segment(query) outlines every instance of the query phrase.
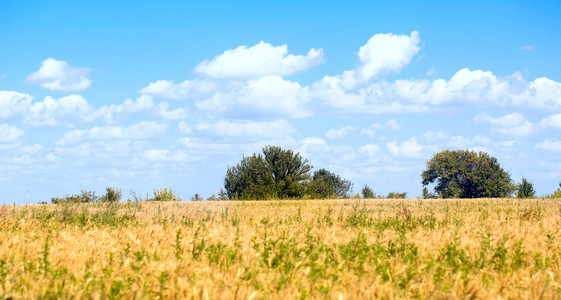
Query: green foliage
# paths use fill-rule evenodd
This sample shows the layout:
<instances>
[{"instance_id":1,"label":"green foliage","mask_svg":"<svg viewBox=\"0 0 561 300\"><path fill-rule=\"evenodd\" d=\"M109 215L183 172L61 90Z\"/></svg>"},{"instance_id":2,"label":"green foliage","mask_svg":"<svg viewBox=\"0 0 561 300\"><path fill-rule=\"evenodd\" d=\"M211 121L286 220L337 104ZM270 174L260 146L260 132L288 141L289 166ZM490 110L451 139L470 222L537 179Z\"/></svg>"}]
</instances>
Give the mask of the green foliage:
<instances>
[{"instance_id":1,"label":"green foliage","mask_svg":"<svg viewBox=\"0 0 561 300\"><path fill-rule=\"evenodd\" d=\"M191 199L191 201L203 201L203 199L197 192Z\"/></svg>"},{"instance_id":2,"label":"green foliage","mask_svg":"<svg viewBox=\"0 0 561 300\"><path fill-rule=\"evenodd\" d=\"M447 198L472 198L495 197L504 197L510 195L514 188L509 174L501 168L496 158L490 156L484 152L474 153L476 152L465 150L445 150L434 155L427 163L427 169L421 173L422 183L425 186L432 183L437 182L434 189L438 197Z\"/></svg>"},{"instance_id":3,"label":"green foliage","mask_svg":"<svg viewBox=\"0 0 561 300\"><path fill-rule=\"evenodd\" d=\"M218 194L218 199L224 201L224 200L228 200L229 199L223 188L221 188Z\"/></svg>"},{"instance_id":4,"label":"green foliage","mask_svg":"<svg viewBox=\"0 0 561 300\"><path fill-rule=\"evenodd\" d=\"M405 199L407 197L407 193L405 192L401 193L392 191L387 194L386 199Z\"/></svg>"},{"instance_id":5,"label":"green foliage","mask_svg":"<svg viewBox=\"0 0 561 300\"><path fill-rule=\"evenodd\" d=\"M291 150L283 150L279 147L273 146L267 146L262 149L264 155L258 154L254 154L248 157L244 157L238 165L228 168L224 181L224 188L229 199L266 199L277 198L282 199L303 197L305 192L303 182L308 179L311 166L307 164L309 162L302 158L299 153L295 153Z\"/></svg>"},{"instance_id":6,"label":"green foliage","mask_svg":"<svg viewBox=\"0 0 561 300\"><path fill-rule=\"evenodd\" d=\"M364 185L364 186L361 191L362 197L362 198L367 199L375 198L376 196L372 189L367 185Z\"/></svg>"},{"instance_id":7,"label":"green foliage","mask_svg":"<svg viewBox=\"0 0 561 300\"><path fill-rule=\"evenodd\" d=\"M207 198L207 201L219 201L220 199L214 194L213 194Z\"/></svg>"},{"instance_id":8,"label":"green foliage","mask_svg":"<svg viewBox=\"0 0 561 300\"><path fill-rule=\"evenodd\" d=\"M119 202L119 201L121 198L122 194L121 190L119 190L115 188L110 187L106 187L106 194L100 198L100 201L103 202Z\"/></svg>"},{"instance_id":9,"label":"green foliage","mask_svg":"<svg viewBox=\"0 0 561 300\"><path fill-rule=\"evenodd\" d=\"M559 184L559 188L551 194L545 195L544 198L557 199L561 198L561 181Z\"/></svg>"},{"instance_id":10,"label":"green foliage","mask_svg":"<svg viewBox=\"0 0 561 300\"><path fill-rule=\"evenodd\" d=\"M95 192L82 190L80 195L68 195L62 198L51 198L51 203L55 204L70 203L93 203L98 202L99 198L99 197L95 195Z\"/></svg>"},{"instance_id":11,"label":"green foliage","mask_svg":"<svg viewBox=\"0 0 561 300\"><path fill-rule=\"evenodd\" d=\"M347 197L353 185L350 181L343 179L339 176L331 172L324 169L321 169L314 172L312 179L308 185L308 190L310 195L314 198L343 198Z\"/></svg>"},{"instance_id":12,"label":"green foliage","mask_svg":"<svg viewBox=\"0 0 561 300\"><path fill-rule=\"evenodd\" d=\"M149 200L158 201L181 201L181 200L171 188L170 189L166 188L162 188L164 189L155 189L154 192L154 198Z\"/></svg>"},{"instance_id":13,"label":"green foliage","mask_svg":"<svg viewBox=\"0 0 561 300\"><path fill-rule=\"evenodd\" d=\"M422 194L422 199L430 199L435 198L435 196L429 192L427 187L425 187L427 186L423 187Z\"/></svg>"},{"instance_id":14,"label":"green foliage","mask_svg":"<svg viewBox=\"0 0 561 300\"><path fill-rule=\"evenodd\" d=\"M530 198L535 196L535 191L533 187L533 183L528 181L527 179L523 177L520 184L517 185L517 197L520 198Z\"/></svg>"}]
</instances>

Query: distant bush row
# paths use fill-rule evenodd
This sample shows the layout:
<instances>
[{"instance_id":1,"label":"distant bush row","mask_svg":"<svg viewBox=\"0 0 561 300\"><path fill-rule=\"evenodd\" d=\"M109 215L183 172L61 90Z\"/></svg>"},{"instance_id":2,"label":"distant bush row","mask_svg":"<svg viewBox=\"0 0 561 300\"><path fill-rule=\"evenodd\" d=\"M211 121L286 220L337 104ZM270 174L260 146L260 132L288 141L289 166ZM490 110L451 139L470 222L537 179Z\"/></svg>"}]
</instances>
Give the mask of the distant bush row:
<instances>
[{"instance_id":1,"label":"distant bush row","mask_svg":"<svg viewBox=\"0 0 561 300\"><path fill-rule=\"evenodd\" d=\"M97 196L95 192L82 190L80 194L76 195L70 195L60 198L51 198L51 203L55 204L68 203L93 203L118 202L121 200L122 194L121 190L111 187L106 187L106 194L102 196ZM172 189L165 188L154 190L153 197L140 198L134 192L130 192L134 201L181 201L181 200Z\"/></svg>"},{"instance_id":2,"label":"distant bush row","mask_svg":"<svg viewBox=\"0 0 561 300\"><path fill-rule=\"evenodd\" d=\"M351 195L353 183L325 169L321 169L311 172L312 166L297 152L290 150L284 150L277 146L264 146L261 153L243 158L239 164L228 168L224 180L224 189L221 189L217 196L213 194L206 200L259 200L282 199L316 199L357 198L371 199L375 198L402 199L407 197L407 193L391 192L385 196L377 195L367 184L363 187L360 194ZM535 197L534 184L523 177L519 184L513 183L509 173L502 169L497 160L484 152L477 153L467 150L444 150L434 155L427 163L427 169L421 173L423 187L421 199L444 198L492 198L507 197L528 198ZM71 195L61 198L52 198L51 203L76 203L119 202L122 195L121 190L107 186L105 195L99 197L90 191L83 191L78 195ZM167 188L154 190L153 197L140 198L131 192L135 201L181 201L174 191ZM543 198L561 198L561 182L558 190ZM204 200L199 194L195 194L190 201L199 201ZM432 184L435 190L432 194L427 187Z\"/></svg>"}]
</instances>

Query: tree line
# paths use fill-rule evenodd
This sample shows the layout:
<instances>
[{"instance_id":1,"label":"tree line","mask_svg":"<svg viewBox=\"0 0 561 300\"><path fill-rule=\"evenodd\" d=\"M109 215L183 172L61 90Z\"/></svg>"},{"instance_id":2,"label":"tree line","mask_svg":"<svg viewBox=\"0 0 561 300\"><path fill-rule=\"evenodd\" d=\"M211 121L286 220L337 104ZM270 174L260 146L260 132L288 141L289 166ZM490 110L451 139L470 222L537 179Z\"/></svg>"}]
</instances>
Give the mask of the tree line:
<instances>
[{"instance_id":1,"label":"tree line","mask_svg":"<svg viewBox=\"0 0 561 300\"><path fill-rule=\"evenodd\" d=\"M218 196L213 195L207 200L258 200L281 199L330 199L351 197L353 185L351 181L323 168L314 171L308 160L303 158L299 153L276 146L264 146L261 152L244 158L236 165L228 166L224 180L224 188L219 191ZM466 150L445 150L436 154L426 162L426 169L420 174L423 187L421 198L427 199L436 198L498 198L509 197L526 198L535 197L535 191L532 182L523 177L520 183L515 184L508 173L500 165L497 159L484 152L477 152ZM59 198L51 198L51 203L76 203L119 202L122 194L120 190L107 186L105 195L96 196L95 192L83 191L78 195L69 195ZM153 197L139 198L132 190L134 201L182 201L172 189L155 189ZM381 198L366 184L361 190L362 199ZM391 199L407 197L407 193L389 192L385 198ZM556 191L544 197L553 198L561 198L561 183ZM196 194L191 201L200 201L204 199ZM431 186L433 191L428 191ZM357 193L354 197L360 197Z\"/></svg>"},{"instance_id":2,"label":"tree line","mask_svg":"<svg viewBox=\"0 0 561 300\"><path fill-rule=\"evenodd\" d=\"M233 200L298 199L343 198L348 197L353 186L352 182L341 177L325 169L320 169L314 172L306 159L302 158L300 154L291 150L284 150L277 146L265 146L261 153L243 158L239 164L228 167L224 181L224 186L226 197ZM423 190L422 198L495 198L510 197L514 193L519 198L535 197L535 191L532 183L525 178L518 184L514 183L509 174L500 165L497 159L484 152L477 152L466 150L445 150L436 154L427 161L426 168L421 175ZM363 198L376 198L375 192L366 184L361 191ZM390 192L386 198L406 198L406 193ZM429 191L428 186L433 186L433 192Z\"/></svg>"}]
</instances>

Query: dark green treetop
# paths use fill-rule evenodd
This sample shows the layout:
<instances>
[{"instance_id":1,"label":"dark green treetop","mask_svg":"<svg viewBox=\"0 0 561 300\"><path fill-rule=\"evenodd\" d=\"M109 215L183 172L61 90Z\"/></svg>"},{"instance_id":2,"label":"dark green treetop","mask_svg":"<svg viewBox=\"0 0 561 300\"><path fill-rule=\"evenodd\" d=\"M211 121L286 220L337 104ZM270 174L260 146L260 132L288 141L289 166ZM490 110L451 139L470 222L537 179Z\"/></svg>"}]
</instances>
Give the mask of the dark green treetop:
<instances>
[{"instance_id":1,"label":"dark green treetop","mask_svg":"<svg viewBox=\"0 0 561 300\"><path fill-rule=\"evenodd\" d=\"M296 198L301 198L305 192L303 182L309 179L309 172L311 168L307 160L303 159L298 152L296 153L291 150L284 150L276 146L267 146L262 149L263 154L254 154L248 157L244 157L238 165L228 168L224 182L224 188L229 199L270 199L275 198L279 199Z\"/></svg>"},{"instance_id":2,"label":"dark green treetop","mask_svg":"<svg viewBox=\"0 0 561 300\"><path fill-rule=\"evenodd\" d=\"M320 170L315 171L309 184L309 192L311 197L316 198L343 198L347 197L353 185L352 182L341 178L341 177L327 170L323 169L318 169Z\"/></svg>"},{"instance_id":3,"label":"dark green treetop","mask_svg":"<svg viewBox=\"0 0 561 300\"><path fill-rule=\"evenodd\" d=\"M535 191L533 185L533 183L529 181L525 178L523 177L520 184L517 185L517 197L520 198L528 198L535 197Z\"/></svg>"},{"instance_id":4,"label":"dark green treetop","mask_svg":"<svg viewBox=\"0 0 561 300\"><path fill-rule=\"evenodd\" d=\"M436 154L428 161L426 170L421 173L422 184L426 186L436 181L436 185L434 189L438 197L447 198L477 198L504 197L510 195L514 189L510 175L502 169L496 158L490 156L484 152L474 153L476 152L465 150L445 150Z\"/></svg>"}]
</instances>

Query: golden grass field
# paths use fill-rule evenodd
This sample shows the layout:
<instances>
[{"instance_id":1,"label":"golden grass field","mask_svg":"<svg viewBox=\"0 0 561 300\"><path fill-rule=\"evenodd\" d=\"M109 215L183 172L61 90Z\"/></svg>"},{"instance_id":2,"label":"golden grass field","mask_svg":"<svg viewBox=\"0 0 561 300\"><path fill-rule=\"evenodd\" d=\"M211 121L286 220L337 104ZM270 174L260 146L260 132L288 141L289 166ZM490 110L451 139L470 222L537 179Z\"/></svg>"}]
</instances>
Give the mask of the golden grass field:
<instances>
[{"instance_id":1,"label":"golden grass field","mask_svg":"<svg viewBox=\"0 0 561 300\"><path fill-rule=\"evenodd\" d=\"M369 200L210 202L134 202L114 204L72 204L16 206L0 206L0 294L1 298L126 298L271 299L321 298L346 299L369 298L547 298L561 298L561 200L482 199L478 200Z\"/></svg>"}]
</instances>

